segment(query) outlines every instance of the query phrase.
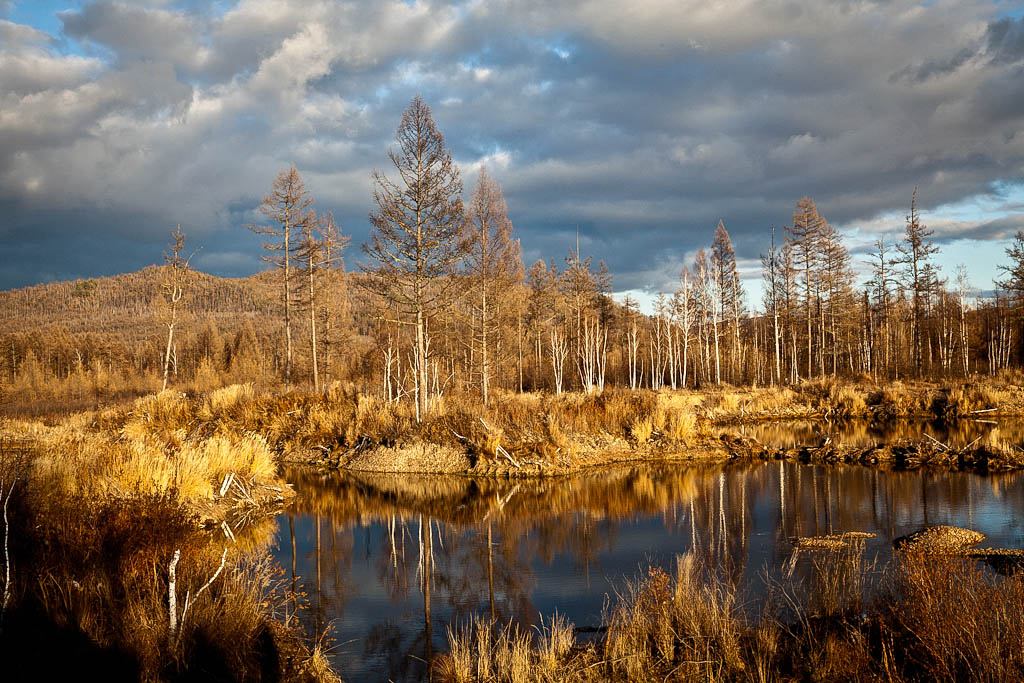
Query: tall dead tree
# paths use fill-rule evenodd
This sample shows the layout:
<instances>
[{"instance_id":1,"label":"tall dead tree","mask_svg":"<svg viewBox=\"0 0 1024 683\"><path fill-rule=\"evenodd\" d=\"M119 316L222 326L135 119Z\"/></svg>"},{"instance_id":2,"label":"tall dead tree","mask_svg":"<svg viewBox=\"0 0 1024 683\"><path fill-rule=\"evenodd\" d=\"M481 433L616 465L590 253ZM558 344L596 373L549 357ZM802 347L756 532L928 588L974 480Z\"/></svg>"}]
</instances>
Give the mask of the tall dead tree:
<instances>
[{"instance_id":1,"label":"tall dead tree","mask_svg":"<svg viewBox=\"0 0 1024 683\"><path fill-rule=\"evenodd\" d=\"M1015 314L1022 326L1020 338L1024 340L1024 231L1018 230L1011 245L1004 250L1011 262L1007 265L998 265L999 270L1005 274L1005 278L996 281L997 286L1007 292L1008 298L1013 302Z\"/></svg>"},{"instance_id":2,"label":"tall dead tree","mask_svg":"<svg viewBox=\"0 0 1024 683\"><path fill-rule=\"evenodd\" d=\"M280 268L282 275L282 297L286 344L285 363L285 382L290 385L293 371L292 328L292 312L294 300L292 255L295 249L297 235L308 224L315 220L311 210L313 198L306 189L300 175L295 166L291 165L288 169L282 170L273 181L271 192L264 197L259 209L263 214L274 221L276 225L248 225L249 229L258 234L267 235L278 240L264 242L263 246L269 253L262 259Z\"/></svg>"},{"instance_id":3,"label":"tall dead tree","mask_svg":"<svg viewBox=\"0 0 1024 683\"><path fill-rule=\"evenodd\" d=\"M891 342L892 336L890 327L892 294L896 284L892 271L893 259L888 256L890 250L881 238L875 242L876 251L872 252L870 263L872 270L872 278L866 283L872 292L875 304L881 319L880 330L882 334L882 360L885 370L886 376L890 377L891 365Z\"/></svg>"},{"instance_id":4,"label":"tall dead tree","mask_svg":"<svg viewBox=\"0 0 1024 683\"><path fill-rule=\"evenodd\" d=\"M784 265L781 261L782 254L777 250L775 243L775 225L771 229L771 237L770 248L767 254L761 253L762 273L764 284L764 301L766 314L771 315L774 344L774 371L772 377L772 384L781 383L780 324L780 308L781 302L784 297L784 288L783 275Z\"/></svg>"},{"instance_id":5,"label":"tall dead tree","mask_svg":"<svg viewBox=\"0 0 1024 683\"><path fill-rule=\"evenodd\" d=\"M407 318L400 321L415 327L416 416L421 421L427 411L428 375L428 350L427 325L429 316L448 306L458 282L452 275L462 256L458 241L463 219L462 184L459 172L432 118L429 106L417 95L404 112L396 133L397 147L387 153L398 175L396 181L375 170L374 200L379 209L369 215L373 228L369 242L363 244L363 251L374 263L359 265L368 276L363 282L374 291L399 308Z\"/></svg>"},{"instance_id":6,"label":"tall dead tree","mask_svg":"<svg viewBox=\"0 0 1024 683\"><path fill-rule=\"evenodd\" d=\"M163 362L163 376L162 391L167 389L174 332L178 321L179 305L184 295L189 275L189 265L191 257L186 258L181 255L185 244L185 236L178 225L175 231L171 231L171 240L169 244L169 253L164 253L164 258L166 267L161 284L161 292L163 300L166 305L166 318L165 322L168 332L167 342Z\"/></svg>"}]
</instances>

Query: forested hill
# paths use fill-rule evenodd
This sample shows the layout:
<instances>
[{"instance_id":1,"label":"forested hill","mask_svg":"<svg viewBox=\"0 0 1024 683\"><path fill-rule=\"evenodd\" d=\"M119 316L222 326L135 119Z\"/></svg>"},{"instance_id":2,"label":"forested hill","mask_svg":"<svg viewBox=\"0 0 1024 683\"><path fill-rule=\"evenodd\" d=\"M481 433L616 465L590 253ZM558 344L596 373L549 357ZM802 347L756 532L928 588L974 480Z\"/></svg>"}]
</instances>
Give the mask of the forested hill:
<instances>
[{"instance_id":1,"label":"forested hill","mask_svg":"<svg viewBox=\"0 0 1024 683\"><path fill-rule=\"evenodd\" d=\"M105 277L43 284L0 292L0 329L3 333L26 332L59 327L70 333L107 333L136 328L153 328L158 325L162 306L161 285L164 266L150 266L137 272ZM273 287L272 273L261 273L244 278L225 278L192 271L183 306L188 313L198 316L223 320L273 313L279 306L279 295Z\"/></svg>"}]
</instances>

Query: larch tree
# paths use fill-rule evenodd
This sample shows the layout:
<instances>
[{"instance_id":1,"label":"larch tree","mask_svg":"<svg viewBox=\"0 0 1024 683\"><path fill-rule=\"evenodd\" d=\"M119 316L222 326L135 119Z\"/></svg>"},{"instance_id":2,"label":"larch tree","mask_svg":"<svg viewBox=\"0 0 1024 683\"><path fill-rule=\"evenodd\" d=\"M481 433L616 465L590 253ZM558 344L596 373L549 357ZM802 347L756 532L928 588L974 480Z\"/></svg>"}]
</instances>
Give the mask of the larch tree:
<instances>
[{"instance_id":1,"label":"larch tree","mask_svg":"<svg viewBox=\"0 0 1024 683\"><path fill-rule=\"evenodd\" d=\"M363 243L363 251L374 263L359 265L367 275L365 284L409 317L400 322L414 326L415 391L417 420L422 420L427 410L428 374L428 317L449 305L453 291L460 283L452 276L463 254L458 243L463 221L462 183L459 172L432 118L429 106L417 95L403 113L396 135L397 146L387 153L397 173L393 181L378 170L374 172L374 199L378 209L370 214L372 229L369 243Z\"/></svg>"},{"instance_id":2,"label":"larch tree","mask_svg":"<svg viewBox=\"0 0 1024 683\"><path fill-rule=\"evenodd\" d=\"M791 245L794 267L802 274L807 342L807 378L813 376L813 320L818 282L818 267L820 259L821 237L826 221L819 213L814 201L807 196L798 201L793 216L793 226L786 226L787 242Z\"/></svg>"},{"instance_id":3,"label":"larch tree","mask_svg":"<svg viewBox=\"0 0 1024 683\"><path fill-rule=\"evenodd\" d=\"M320 216L317 226L318 240L322 246L322 283L318 317L322 325L321 345L323 350L322 375L329 378L335 349L344 342L348 309L348 294L344 277L345 273L343 255L350 242L350 237L342 234L332 212L328 212Z\"/></svg>"},{"instance_id":4,"label":"larch tree","mask_svg":"<svg viewBox=\"0 0 1024 683\"><path fill-rule=\"evenodd\" d=\"M292 312L295 294L293 290L293 253L296 249L297 239L302 230L316 219L311 210L313 198L307 190L296 167L292 164L288 169L282 170L274 179L270 193L264 197L259 209L264 215L274 221L274 225L248 225L249 229L258 234L266 235L274 239L264 242L263 246L269 253L262 259L280 268L282 275L282 297L286 344L285 357L285 384L291 384L293 368L292 329Z\"/></svg>"},{"instance_id":5,"label":"larch tree","mask_svg":"<svg viewBox=\"0 0 1024 683\"><path fill-rule=\"evenodd\" d=\"M821 289L825 296L819 316L819 337L824 341L827 337L830 341L828 352L832 360L832 375L836 376L843 345L841 339L842 333L849 331L845 321L850 317L846 314L852 305L852 294L851 290L854 277L851 269L849 253L836 229L826 222L821 232L821 272L820 277ZM819 358L823 376L825 373L825 353L823 348Z\"/></svg>"},{"instance_id":6,"label":"larch tree","mask_svg":"<svg viewBox=\"0 0 1024 683\"><path fill-rule=\"evenodd\" d=\"M912 307L912 338L915 368L919 376L923 368L923 345L924 309L929 295L935 287L937 280L936 269L930 258L940 250L929 239L934 232L920 222L920 217L916 210L916 186L912 196L910 212L906 217L905 236L904 241L896 245L900 255L893 263L903 266L903 277L904 285L911 295Z\"/></svg>"},{"instance_id":7,"label":"larch tree","mask_svg":"<svg viewBox=\"0 0 1024 683\"><path fill-rule=\"evenodd\" d=\"M542 386L543 366L544 330L555 317L555 301L557 294L558 273L554 263L549 266L539 258L531 267L527 274L527 308L526 312L527 326L533 336L534 354L533 388L538 389Z\"/></svg>"},{"instance_id":8,"label":"larch tree","mask_svg":"<svg viewBox=\"0 0 1024 683\"><path fill-rule=\"evenodd\" d=\"M996 281L997 286L1007 292L1008 298L1014 302L1018 317L1021 317L1021 311L1024 304L1024 231L1018 230L1011 245L1006 248L1005 252L1010 261L1008 265L999 265L998 268L1006 277ZM1024 340L1024 329L1020 337Z\"/></svg>"},{"instance_id":9,"label":"larch tree","mask_svg":"<svg viewBox=\"0 0 1024 683\"><path fill-rule=\"evenodd\" d=\"M719 284L718 298L719 318L723 321L729 321L730 339L730 358L729 363L730 381L737 382L737 367L740 361L740 342L739 323L743 297L734 250L731 240L722 220L719 221L714 234L711 250L711 262L715 278Z\"/></svg>"},{"instance_id":10,"label":"larch tree","mask_svg":"<svg viewBox=\"0 0 1024 683\"><path fill-rule=\"evenodd\" d=\"M890 327L891 313L891 303L894 289L897 283L892 271L893 259L889 256L890 248L880 239L875 242L875 251L871 253L869 262L872 270L872 278L866 283L874 300L874 304L881 318L879 329L882 335L882 363L888 378L891 368L891 342L892 336Z\"/></svg>"},{"instance_id":11,"label":"larch tree","mask_svg":"<svg viewBox=\"0 0 1024 683\"><path fill-rule=\"evenodd\" d=\"M1005 274L1005 277L996 281L997 286L1015 297L1019 306L1024 300L1024 231L1018 230L1011 245L1004 250L1010 261L1008 265L998 265L998 270Z\"/></svg>"},{"instance_id":12,"label":"larch tree","mask_svg":"<svg viewBox=\"0 0 1024 683\"><path fill-rule=\"evenodd\" d=\"M513 227L507 216L507 207L500 186L487 173L486 168L482 168L474 191L466 212L466 220L460 246L466 256L466 272L471 283L472 293L470 298L474 321L473 343L480 351L477 371L483 404L487 404L492 376L495 351L492 339L498 334L501 321L497 307L499 296L507 292L522 279L522 263L519 242L512 237Z\"/></svg>"}]
</instances>

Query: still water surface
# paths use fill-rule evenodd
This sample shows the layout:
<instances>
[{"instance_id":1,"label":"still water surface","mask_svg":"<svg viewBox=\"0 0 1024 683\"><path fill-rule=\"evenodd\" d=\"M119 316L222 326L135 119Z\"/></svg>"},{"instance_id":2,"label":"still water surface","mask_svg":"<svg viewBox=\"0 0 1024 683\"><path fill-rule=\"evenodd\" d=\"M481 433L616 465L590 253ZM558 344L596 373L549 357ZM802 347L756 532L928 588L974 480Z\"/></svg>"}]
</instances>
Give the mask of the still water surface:
<instances>
[{"instance_id":1,"label":"still water surface","mask_svg":"<svg viewBox=\"0 0 1024 683\"><path fill-rule=\"evenodd\" d=\"M818 466L787 462L694 466L645 465L604 470L556 480L519 482L431 477L318 472L298 467L285 473L298 492L297 500L279 519L275 557L309 602L301 614L308 632L325 632L334 642L333 664L345 681L418 680L425 677L424 659L446 647L446 625L487 614L529 626L558 611L582 628L598 626L606 597L652 564L671 568L675 555L695 550L724 570L753 605L764 593L766 575L778 576L792 552L788 537L857 531L878 533L867 545L867 558L887 561L893 539L933 523L966 526L988 534L987 546L1024 547L1020 516L1024 502L1024 475L885 471L855 466ZM797 564L797 579L809 570L806 559Z\"/></svg>"}]
</instances>

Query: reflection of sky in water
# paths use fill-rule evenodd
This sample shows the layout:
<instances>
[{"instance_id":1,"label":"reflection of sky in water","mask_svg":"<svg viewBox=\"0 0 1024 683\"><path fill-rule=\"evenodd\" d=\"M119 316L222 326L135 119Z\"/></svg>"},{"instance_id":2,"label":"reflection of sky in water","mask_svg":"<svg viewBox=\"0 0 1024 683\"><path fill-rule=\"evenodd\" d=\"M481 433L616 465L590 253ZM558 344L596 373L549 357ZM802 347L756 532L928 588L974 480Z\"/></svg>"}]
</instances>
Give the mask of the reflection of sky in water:
<instances>
[{"instance_id":1,"label":"reflection of sky in water","mask_svg":"<svg viewBox=\"0 0 1024 683\"><path fill-rule=\"evenodd\" d=\"M487 553L487 524L471 523L487 516L492 522L495 607L499 620L515 619L528 626L558 611L580 627L598 626L605 597L653 563L671 569L675 555L689 551L696 539L697 550L741 587L754 604L763 594L765 572L776 578L792 552L788 537L864 530L879 534L867 544L866 559L889 560L892 539L928 525L949 524L973 528L988 534L987 546L1023 547L1024 534L1017 520L1024 479L1017 475L892 472L852 466L825 467L774 462L723 467L664 467L628 468L553 482L486 482L344 475L312 476L300 469L288 473L300 495L293 509L300 589L308 595L309 608L301 616L309 633L330 622L336 667L345 681L422 678L426 648L423 599L418 580L420 515L432 515L434 571L431 595L433 649L445 647L447 623L465 623L469 615L490 613ZM276 557L289 577L292 559L288 515L280 516ZM315 511L320 511L320 603L317 611ZM807 578L810 564L805 556L797 565L796 581ZM391 554L390 516L396 515L395 556Z\"/></svg>"}]
</instances>

